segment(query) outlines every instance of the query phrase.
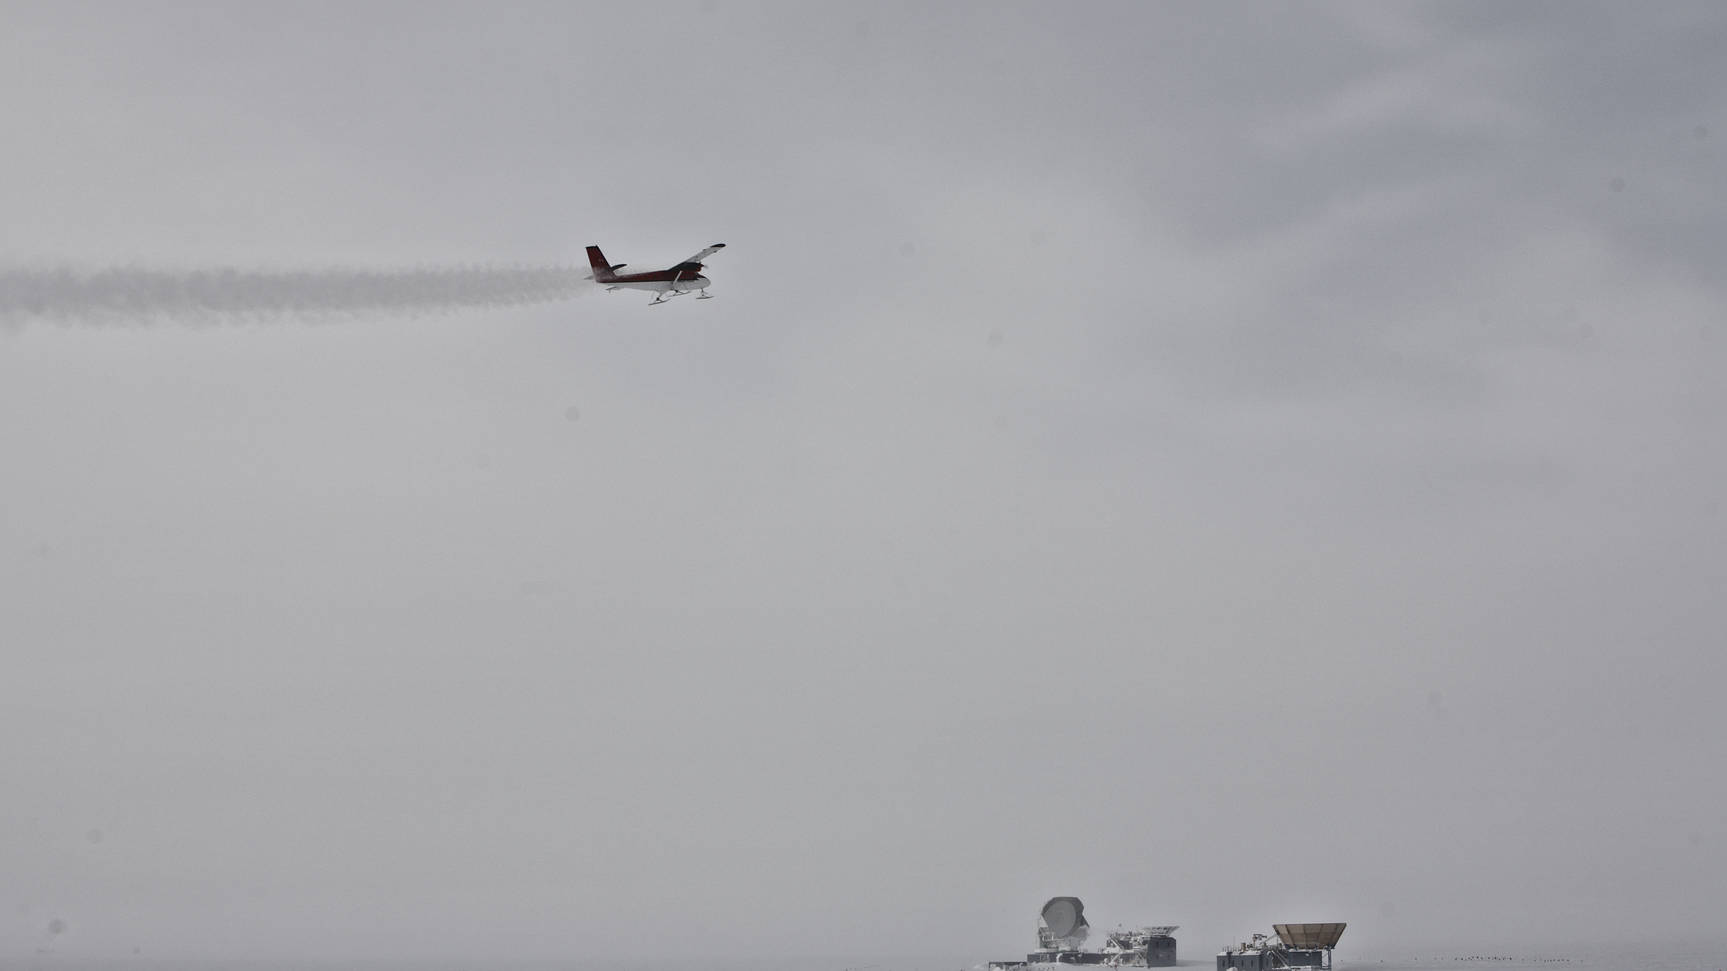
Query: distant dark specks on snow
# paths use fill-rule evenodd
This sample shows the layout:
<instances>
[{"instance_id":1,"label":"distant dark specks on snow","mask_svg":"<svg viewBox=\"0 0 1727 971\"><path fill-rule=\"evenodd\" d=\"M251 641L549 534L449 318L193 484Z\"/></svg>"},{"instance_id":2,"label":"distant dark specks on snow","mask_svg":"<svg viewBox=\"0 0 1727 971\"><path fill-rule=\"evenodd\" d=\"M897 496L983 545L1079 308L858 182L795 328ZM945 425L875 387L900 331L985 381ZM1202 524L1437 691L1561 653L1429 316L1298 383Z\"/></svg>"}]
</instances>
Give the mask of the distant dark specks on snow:
<instances>
[{"instance_id":1,"label":"distant dark specks on snow","mask_svg":"<svg viewBox=\"0 0 1727 971\"><path fill-rule=\"evenodd\" d=\"M48 933L52 936L59 936L65 933L68 929L68 924L63 918L55 917L50 920L48 924Z\"/></svg>"},{"instance_id":2,"label":"distant dark specks on snow","mask_svg":"<svg viewBox=\"0 0 1727 971\"><path fill-rule=\"evenodd\" d=\"M85 834L87 841L93 844L100 844L104 838L104 834L102 830L98 828L91 828Z\"/></svg>"},{"instance_id":3,"label":"distant dark specks on snow","mask_svg":"<svg viewBox=\"0 0 1727 971\"><path fill-rule=\"evenodd\" d=\"M565 408L563 412L564 419L568 422L578 422L581 416L579 408L573 405Z\"/></svg>"},{"instance_id":4,"label":"distant dark specks on snow","mask_svg":"<svg viewBox=\"0 0 1727 971\"><path fill-rule=\"evenodd\" d=\"M1005 340L1004 335L1000 329L992 329L989 333L986 339L986 345L992 349L997 349L1001 347Z\"/></svg>"}]
</instances>

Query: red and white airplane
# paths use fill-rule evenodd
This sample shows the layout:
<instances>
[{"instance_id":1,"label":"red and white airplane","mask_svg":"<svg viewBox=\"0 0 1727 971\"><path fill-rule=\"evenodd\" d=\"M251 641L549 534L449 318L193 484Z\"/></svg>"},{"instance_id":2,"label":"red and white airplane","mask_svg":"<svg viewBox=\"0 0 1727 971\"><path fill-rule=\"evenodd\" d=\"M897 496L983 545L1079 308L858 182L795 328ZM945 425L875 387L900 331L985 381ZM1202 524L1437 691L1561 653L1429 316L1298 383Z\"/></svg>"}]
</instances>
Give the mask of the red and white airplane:
<instances>
[{"instance_id":1,"label":"red and white airplane","mask_svg":"<svg viewBox=\"0 0 1727 971\"><path fill-rule=\"evenodd\" d=\"M700 273L704 267L701 261L725 247L722 242L706 248L686 260L664 270L626 273L617 273L625 264L609 264L599 246L591 245L586 249L593 272L589 278L605 285L608 291L623 288L656 291L657 295L650 305L660 304L676 296L695 290L701 291L697 299L711 299L706 290L711 281Z\"/></svg>"}]
</instances>

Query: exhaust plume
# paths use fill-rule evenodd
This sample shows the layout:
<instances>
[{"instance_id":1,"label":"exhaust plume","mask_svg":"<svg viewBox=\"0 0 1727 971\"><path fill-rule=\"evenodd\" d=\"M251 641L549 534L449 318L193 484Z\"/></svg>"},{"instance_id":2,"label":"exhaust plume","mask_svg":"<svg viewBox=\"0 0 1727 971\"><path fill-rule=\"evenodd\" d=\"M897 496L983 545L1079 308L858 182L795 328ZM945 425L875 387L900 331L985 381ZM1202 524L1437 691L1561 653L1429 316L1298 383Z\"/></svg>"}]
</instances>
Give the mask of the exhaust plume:
<instances>
[{"instance_id":1,"label":"exhaust plume","mask_svg":"<svg viewBox=\"0 0 1727 971\"><path fill-rule=\"evenodd\" d=\"M566 266L520 267L465 266L378 271L336 268L299 271L254 271L223 268L177 271L120 267L83 270L62 267L46 269L0 267L0 326L19 326L30 319L64 323L105 324L172 322L195 324L291 319L323 319L364 314L420 314L448 312L464 308L500 307L567 300L591 288L586 269Z\"/></svg>"}]
</instances>

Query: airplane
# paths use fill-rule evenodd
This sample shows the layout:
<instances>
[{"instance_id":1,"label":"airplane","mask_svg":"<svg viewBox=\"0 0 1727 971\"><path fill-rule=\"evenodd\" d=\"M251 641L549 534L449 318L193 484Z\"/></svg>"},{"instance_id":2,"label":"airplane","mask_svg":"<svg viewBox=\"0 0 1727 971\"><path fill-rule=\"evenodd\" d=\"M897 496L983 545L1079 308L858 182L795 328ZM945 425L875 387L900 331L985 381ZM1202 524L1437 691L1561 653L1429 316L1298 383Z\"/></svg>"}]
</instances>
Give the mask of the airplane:
<instances>
[{"instance_id":1,"label":"airplane","mask_svg":"<svg viewBox=\"0 0 1727 971\"><path fill-rule=\"evenodd\" d=\"M712 299L706 290L711 281L701 274L704 259L724 248L725 244L719 243L706 248L684 261L664 270L624 273L616 272L627 264L609 264L598 245L590 245L586 249L593 272L588 278L605 285L608 291L624 288L658 291L650 305L656 305L693 290L701 290L697 299Z\"/></svg>"}]
</instances>

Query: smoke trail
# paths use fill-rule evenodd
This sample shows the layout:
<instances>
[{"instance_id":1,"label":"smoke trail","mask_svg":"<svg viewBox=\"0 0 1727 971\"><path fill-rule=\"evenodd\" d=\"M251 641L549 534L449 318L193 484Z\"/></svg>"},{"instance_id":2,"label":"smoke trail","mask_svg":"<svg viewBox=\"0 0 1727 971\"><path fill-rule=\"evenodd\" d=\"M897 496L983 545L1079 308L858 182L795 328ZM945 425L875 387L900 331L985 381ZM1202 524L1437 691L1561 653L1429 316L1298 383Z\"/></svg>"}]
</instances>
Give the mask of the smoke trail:
<instances>
[{"instance_id":1,"label":"smoke trail","mask_svg":"<svg viewBox=\"0 0 1727 971\"><path fill-rule=\"evenodd\" d=\"M591 288L586 267L477 267L467 266L388 271L329 269L298 271L248 271L229 268L177 271L132 268L72 269L0 268L0 326L16 327L32 319L66 323L108 324L161 322L216 323L298 318L314 319L363 314L418 314L446 312L462 308L497 307L566 300Z\"/></svg>"}]
</instances>

